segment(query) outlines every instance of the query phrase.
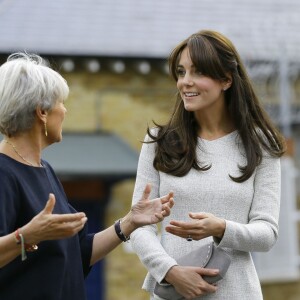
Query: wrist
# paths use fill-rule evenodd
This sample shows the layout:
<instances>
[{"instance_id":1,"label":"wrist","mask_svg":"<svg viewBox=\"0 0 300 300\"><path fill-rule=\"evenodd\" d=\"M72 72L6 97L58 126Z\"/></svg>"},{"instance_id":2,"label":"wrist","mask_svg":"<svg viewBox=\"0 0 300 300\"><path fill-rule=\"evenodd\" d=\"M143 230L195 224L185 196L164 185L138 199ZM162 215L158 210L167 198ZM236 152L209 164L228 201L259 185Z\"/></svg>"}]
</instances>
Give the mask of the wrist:
<instances>
[{"instance_id":1,"label":"wrist","mask_svg":"<svg viewBox=\"0 0 300 300\"><path fill-rule=\"evenodd\" d=\"M178 266L176 265L174 266L172 266L168 271L165 276L164 281L165 281L170 284L174 283L173 282L173 279L176 278L176 270Z\"/></svg>"},{"instance_id":2,"label":"wrist","mask_svg":"<svg viewBox=\"0 0 300 300\"><path fill-rule=\"evenodd\" d=\"M38 250L38 246L35 244L30 244L26 243L25 238L23 234L23 233L22 229L18 228L14 233L14 238L17 245L20 245L21 249L22 261L26 260L27 258L26 252L32 252Z\"/></svg>"},{"instance_id":3,"label":"wrist","mask_svg":"<svg viewBox=\"0 0 300 300\"><path fill-rule=\"evenodd\" d=\"M19 229L23 236L26 241L26 243L31 244L38 244L40 241L38 239L37 240L33 234L32 236L32 230L31 230L29 225L27 224L25 225Z\"/></svg>"},{"instance_id":4,"label":"wrist","mask_svg":"<svg viewBox=\"0 0 300 300\"><path fill-rule=\"evenodd\" d=\"M226 228L226 223L225 219L219 219L217 230L216 234L214 236L220 239L222 239Z\"/></svg>"},{"instance_id":5,"label":"wrist","mask_svg":"<svg viewBox=\"0 0 300 300\"><path fill-rule=\"evenodd\" d=\"M122 229L121 225L122 219L120 219L115 222L114 227L116 233L118 237L121 241L126 242L130 240L130 234L132 231L126 231L128 230L122 231L125 229ZM127 226L123 226L123 228L125 227ZM128 233L126 232L130 232Z\"/></svg>"},{"instance_id":6,"label":"wrist","mask_svg":"<svg viewBox=\"0 0 300 300\"><path fill-rule=\"evenodd\" d=\"M137 227L132 220L132 214L130 211L128 214L121 219L120 225L121 229L124 234L124 235L129 236Z\"/></svg>"}]
</instances>

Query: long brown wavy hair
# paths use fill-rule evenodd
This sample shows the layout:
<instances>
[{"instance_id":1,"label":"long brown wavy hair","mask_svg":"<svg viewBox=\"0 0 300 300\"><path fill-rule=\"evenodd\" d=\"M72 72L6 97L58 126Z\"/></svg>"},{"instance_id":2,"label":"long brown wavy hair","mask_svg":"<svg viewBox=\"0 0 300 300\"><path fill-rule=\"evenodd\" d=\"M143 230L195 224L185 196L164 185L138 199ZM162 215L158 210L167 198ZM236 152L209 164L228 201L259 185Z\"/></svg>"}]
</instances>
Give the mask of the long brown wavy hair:
<instances>
[{"instance_id":1,"label":"long brown wavy hair","mask_svg":"<svg viewBox=\"0 0 300 300\"><path fill-rule=\"evenodd\" d=\"M238 53L231 41L220 33L209 30L202 30L190 36L174 48L169 57L169 69L174 81L178 80L177 68L182 51L187 47L192 61L196 69L204 75L216 80L225 81L230 73L232 79L231 87L225 91L225 101L230 115L239 133L244 147L248 165L238 166L241 172L241 176L237 177L228 176L235 182L243 182L250 178L256 167L262 162L263 149L273 157L281 157L285 150L285 142L283 137L273 124L260 103ZM158 132L154 134L148 126L147 132L153 142L157 142L155 157L153 163L155 169L179 177L186 175L192 168L202 171L207 171L211 167L196 159L196 150L199 126L195 119L193 112L186 111L178 91L174 110L168 122L164 125L155 124L158 128Z\"/></svg>"}]
</instances>

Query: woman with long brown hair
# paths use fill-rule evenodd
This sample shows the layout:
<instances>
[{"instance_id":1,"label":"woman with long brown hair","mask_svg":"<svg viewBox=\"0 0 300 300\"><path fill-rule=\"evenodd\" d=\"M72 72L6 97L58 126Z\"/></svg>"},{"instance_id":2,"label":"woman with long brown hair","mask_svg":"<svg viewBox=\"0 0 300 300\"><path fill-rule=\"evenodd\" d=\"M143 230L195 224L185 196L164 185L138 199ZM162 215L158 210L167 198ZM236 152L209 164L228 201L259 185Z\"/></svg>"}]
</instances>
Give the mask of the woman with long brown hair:
<instances>
[{"instance_id":1,"label":"woman with long brown hair","mask_svg":"<svg viewBox=\"0 0 300 300\"><path fill-rule=\"evenodd\" d=\"M173 113L165 125L156 124L155 128L149 128L141 151L133 200L135 204L145 182L152 181L153 187L151 196L157 197L169 190L174 190L176 204L170 216L163 221L161 229L161 241L157 236L157 225L145 226L136 230L131 237L134 249L149 272L142 287L151 293L151 299L163 299L154 293L155 283L171 284L184 299L245 300L261 300L262 296L259 280L250 253L257 251L268 251L275 244L278 234L278 222L280 202L280 159L285 149L284 139L272 123L256 95L239 54L230 40L220 33L210 30L203 30L192 35L179 44L172 52L169 59L170 72L176 82L178 91L177 98ZM213 242L216 247L224 249L231 258L232 262L223 280L215 284L209 284L202 277L208 270L178 265L177 259L195 249Z\"/></svg>"}]
</instances>

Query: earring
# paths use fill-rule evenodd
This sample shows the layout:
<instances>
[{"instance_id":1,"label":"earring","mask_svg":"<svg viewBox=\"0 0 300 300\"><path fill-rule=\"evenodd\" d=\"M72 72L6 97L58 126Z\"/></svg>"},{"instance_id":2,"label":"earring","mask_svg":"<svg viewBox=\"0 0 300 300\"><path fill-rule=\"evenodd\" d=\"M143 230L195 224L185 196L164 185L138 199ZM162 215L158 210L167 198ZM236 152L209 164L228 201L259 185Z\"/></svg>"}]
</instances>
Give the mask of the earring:
<instances>
[{"instance_id":1,"label":"earring","mask_svg":"<svg viewBox=\"0 0 300 300\"><path fill-rule=\"evenodd\" d=\"M47 128L47 124L45 121L44 126L44 130L46 138L48 135Z\"/></svg>"}]
</instances>

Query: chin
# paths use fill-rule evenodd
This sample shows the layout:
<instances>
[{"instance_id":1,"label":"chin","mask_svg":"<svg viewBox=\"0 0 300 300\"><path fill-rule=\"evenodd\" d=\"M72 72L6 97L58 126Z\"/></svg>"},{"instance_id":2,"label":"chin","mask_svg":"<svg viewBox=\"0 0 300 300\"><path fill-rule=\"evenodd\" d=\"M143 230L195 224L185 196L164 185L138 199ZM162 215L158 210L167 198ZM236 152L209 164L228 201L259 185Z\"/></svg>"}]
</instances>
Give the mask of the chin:
<instances>
[{"instance_id":1,"label":"chin","mask_svg":"<svg viewBox=\"0 0 300 300\"><path fill-rule=\"evenodd\" d=\"M192 112L196 110L196 109L189 105L184 105L185 110L189 112Z\"/></svg>"},{"instance_id":2,"label":"chin","mask_svg":"<svg viewBox=\"0 0 300 300\"><path fill-rule=\"evenodd\" d=\"M55 137L54 136L51 143L58 143L62 141L62 135L59 135Z\"/></svg>"},{"instance_id":3,"label":"chin","mask_svg":"<svg viewBox=\"0 0 300 300\"><path fill-rule=\"evenodd\" d=\"M56 143L57 142L61 142L62 140L62 135L60 135L57 139Z\"/></svg>"}]
</instances>

